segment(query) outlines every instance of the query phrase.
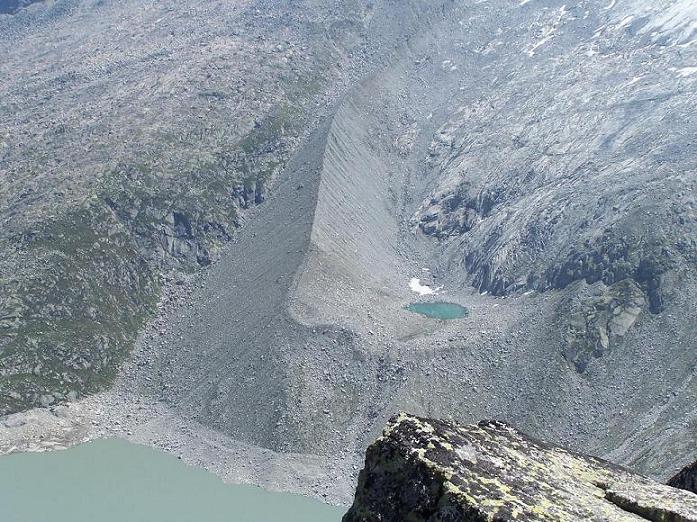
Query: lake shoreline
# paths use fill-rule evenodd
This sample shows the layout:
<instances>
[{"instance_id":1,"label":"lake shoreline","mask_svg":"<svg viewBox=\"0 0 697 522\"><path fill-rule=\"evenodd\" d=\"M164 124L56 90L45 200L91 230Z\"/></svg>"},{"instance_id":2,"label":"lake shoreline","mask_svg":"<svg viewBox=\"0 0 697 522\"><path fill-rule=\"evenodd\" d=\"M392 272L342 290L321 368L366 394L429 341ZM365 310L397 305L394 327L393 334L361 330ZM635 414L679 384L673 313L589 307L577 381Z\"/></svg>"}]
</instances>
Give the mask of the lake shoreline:
<instances>
[{"instance_id":1,"label":"lake shoreline","mask_svg":"<svg viewBox=\"0 0 697 522\"><path fill-rule=\"evenodd\" d=\"M239 442L191 421L183 419L161 404L154 404L139 398L124 401L125 397L110 391L87 397L83 399L49 408L38 408L0 418L0 457L11 453L58 451L99 439L117 438L163 451L178 458L188 465L206 470L229 484L246 484L258 486L268 491L300 494L334 506L347 507L352 500L353 484L337 484L335 476L329 477L330 470L353 468L353 462L305 454L281 453Z\"/></svg>"},{"instance_id":2,"label":"lake shoreline","mask_svg":"<svg viewBox=\"0 0 697 522\"><path fill-rule=\"evenodd\" d=\"M274 492L252 485L227 484L205 470L187 465L172 455L145 445L135 444L120 438L97 439L62 451L38 453L17 453L2 457L4 463L0 468L0 518L8 522L23 522L29 520L52 520L56 522L92 521L98 511L103 522L120 522L124 520L148 520L154 522L188 522L192 520L204 520L208 522L223 522L233 519L262 522L280 519L299 522L320 522L339 521L345 510L302 495ZM34 497L36 490L43 491L39 498Z\"/></svg>"},{"instance_id":3,"label":"lake shoreline","mask_svg":"<svg viewBox=\"0 0 697 522\"><path fill-rule=\"evenodd\" d=\"M0 417L0 456L17 452L38 452L60 450L97 439L118 438L164 451L179 458L185 463L212 473L228 484L251 484L273 492L293 493L320 500L326 504L348 508L352 502L358 470L362 468L364 455L347 451L329 457L302 453L282 453L240 441L183 416L142 389L143 366L160 356L154 342L163 324L170 322L173 314L188 302L195 287L201 285L207 275L205 270L187 277L177 274L163 276L162 293L156 314L141 332L128 360L124 363L114 384L107 390L69 402L37 408ZM254 215L253 209L246 218Z\"/></svg>"}]
</instances>

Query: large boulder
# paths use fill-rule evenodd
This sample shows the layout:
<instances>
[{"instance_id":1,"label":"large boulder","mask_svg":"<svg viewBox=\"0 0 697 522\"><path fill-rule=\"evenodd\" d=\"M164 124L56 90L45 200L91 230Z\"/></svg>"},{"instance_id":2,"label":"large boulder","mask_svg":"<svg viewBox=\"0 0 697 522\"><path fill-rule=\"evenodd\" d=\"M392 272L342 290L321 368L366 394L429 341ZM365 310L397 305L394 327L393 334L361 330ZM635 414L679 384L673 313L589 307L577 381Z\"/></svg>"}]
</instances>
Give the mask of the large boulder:
<instances>
[{"instance_id":1,"label":"large boulder","mask_svg":"<svg viewBox=\"0 0 697 522\"><path fill-rule=\"evenodd\" d=\"M391 521L557 521L697 521L697 495L661 484L600 459L581 455L533 439L500 422L490 421L464 427L455 423L400 414L390 420L382 436L368 449L364 468L360 473L354 504L343 518L344 522Z\"/></svg>"}]
</instances>

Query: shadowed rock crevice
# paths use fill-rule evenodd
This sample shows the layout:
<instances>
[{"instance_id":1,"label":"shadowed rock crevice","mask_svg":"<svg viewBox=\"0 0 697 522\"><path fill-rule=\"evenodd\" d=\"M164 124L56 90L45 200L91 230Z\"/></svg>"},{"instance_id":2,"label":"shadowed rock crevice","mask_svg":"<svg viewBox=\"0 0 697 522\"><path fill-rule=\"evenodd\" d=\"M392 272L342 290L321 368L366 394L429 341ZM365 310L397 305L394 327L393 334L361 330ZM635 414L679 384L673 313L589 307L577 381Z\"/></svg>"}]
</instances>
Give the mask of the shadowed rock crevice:
<instances>
[{"instance_id":1,"label":"shadowed rock crevice","mask_svg":"<svg viewBox=\"0 0 697 522\"><path fill-rule=\"evenodd\" d=\"M673 477L669 480L668 485L678 488L697 493L697 462L685 467Z\"/></svg>"},{"instance_id":2,"label":"shadowed rock crevice","mask_svg":"<svg viewBox=\"0 0 697 522\"><path fill-rule=\"evenodd\" d=\"M34 3L41 1L42 0L0 0L0 15L5 14L11 15L15 14L22 9Z\"/></svg>"}]
</instances>

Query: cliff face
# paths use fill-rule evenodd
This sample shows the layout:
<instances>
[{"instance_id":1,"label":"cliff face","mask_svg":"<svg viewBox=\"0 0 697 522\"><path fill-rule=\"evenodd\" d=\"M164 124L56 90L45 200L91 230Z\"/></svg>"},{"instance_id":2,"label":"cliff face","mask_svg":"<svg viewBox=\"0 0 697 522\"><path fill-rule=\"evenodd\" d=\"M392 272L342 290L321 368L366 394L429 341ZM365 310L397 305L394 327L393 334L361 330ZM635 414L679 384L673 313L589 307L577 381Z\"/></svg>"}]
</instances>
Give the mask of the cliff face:
<instances>
[{"instance_id":1,"label":"cliff face","mask_svg":"<svg viewBox=\"0 0 697 522\"><path fill-rule=\"evenodd\" d=\"M367 451L365 468L361 471L354 504L343 518L344 522L375 521L510 521L515 520L538 521L630 521L643 520L666 521L697 521L697 496L663 485L602 460L573 453L532 439L501 422L489 421L469 426L401 414L390 420L382 436Z\"/></svg>"},{"instance_id":2,"label":"cliff face","mask_svg":"<svg viewBox=\"0 0 697 522\"><path fill-rule=\"evenodd\" d=\"M697 462L685 467L668 482L668 485L674 487L697 493Z\"/></svg>"}]
</instances>

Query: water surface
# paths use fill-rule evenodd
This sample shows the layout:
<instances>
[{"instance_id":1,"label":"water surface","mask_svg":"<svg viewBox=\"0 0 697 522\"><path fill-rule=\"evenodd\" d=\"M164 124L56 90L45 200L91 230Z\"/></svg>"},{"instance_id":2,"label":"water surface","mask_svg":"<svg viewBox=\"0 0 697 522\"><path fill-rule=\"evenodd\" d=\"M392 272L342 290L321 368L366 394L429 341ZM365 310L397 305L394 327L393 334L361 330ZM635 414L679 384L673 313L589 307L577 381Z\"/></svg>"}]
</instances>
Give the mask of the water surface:
<instances>
[{"instance_id":1,"label":"water surface","mask_svg":"<svg viewBox=\"0 0 697 522\"><path fill-rule=\"evenodd\" d=\"M5 522L273 522L280 521L315 522L339 522L344 511L298 495L267 492L252 486L228 485L206 471L188 466L172 456L148 447L133 444L117 439L90 442L64 451L17 454L0 457L0 521Z\"/></svg>"},{"instance_id":2,"label":"water surface","mask_svg":"<svg viewBox=\"0 0 697 522\"><path fill-rule=\"evenodd\" d=\"M406 309L412 312L420 314L432 318L444 320L451 320L461 318L467 316L469 312L468 309L460 305L454 303L440 302L423 302L419 303L412 303L407 306Z\"/></svg>"}]
</instances>

